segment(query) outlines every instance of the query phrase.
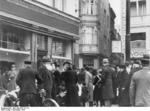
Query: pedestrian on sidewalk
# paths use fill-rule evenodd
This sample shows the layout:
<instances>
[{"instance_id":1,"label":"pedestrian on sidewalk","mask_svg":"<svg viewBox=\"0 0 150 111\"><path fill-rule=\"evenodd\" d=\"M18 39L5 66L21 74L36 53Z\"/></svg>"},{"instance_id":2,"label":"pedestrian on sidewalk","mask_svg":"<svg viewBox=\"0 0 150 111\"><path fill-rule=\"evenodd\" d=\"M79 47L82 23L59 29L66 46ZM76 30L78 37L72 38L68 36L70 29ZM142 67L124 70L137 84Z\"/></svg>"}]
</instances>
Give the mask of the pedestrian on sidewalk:
<instances>
[{"instance_id":1,"label":"pedestrian on sidewalk","mask_svg":"<svg viewBox=\"0 0 150 111\"><path fill-rule=\"evenodd\" d=\"M40 84L41 84L42 80L39 76L37 71L33 70L31 67L31 63L30 61L26 61L24 62L25 68L24 68L20 70L16 79L16 82L17 84L20 88L19 96L20 102L20 106L25 106L23 107L30 106L38 106L37 96L38 92L36 85L36 82L35 82L37 79L37 83Z\"/></svg>"},{"instance_id":2,"label":"pedestrian on sidewalk","mask_svg":"<svg viewBox=\"0 0 150 111\"><path fill-rule=\"evenodd\" d=\"M8 90L9 91L15 90L17 86L16 84L16 80L17 74L16 66L17 65L13 64L11 65L11 69L8 73L9 77Z\"/></svg>"},{"instance_id":3,"label":"pedestrian on sidewalk","mask_svg":"<svg viewBox=\"0 0 150 111\"><path fill-rule=\"evenodd\" d=\"M87 65L85 68L85 82L86 86L88 89L89 93L89 97L88 102L89 102L89 106L93 106L93 76L91 72L90 73L90 69Z\"/></svg>"},{"instance_id":4,"label":"pedestrian on sidewalk","mask_svg":"<svg viewBox=\"0 0 150 111\"><path fill-rule=\"evenodd\" d=\"M93 96L94 99L95 104L96 102L96 106L103 106L104 104L103 105L102 92L102 69L99 69L97 73L97 74L94 79L93 84L95 86L94 89L93 94L94 98Z\"/></svg>"},{"instance_id":5,"label":"pedestrian on sidewalk","mask_svg":"<svg viewBox=\"0 0 150 111\"><path fill-rule=\"evenodd\" d=\"M128 63L125 64L127 65L121 65L120 67L120 71L118 77L119 81L118 82L119 87L118 85L119 89L119 98L118 102L119 106L130 106L129 95L129 86L130 78L129 80L130 74L129 76L130 72L129 70L127 73L127 68L130 67Z\"/></svg>"},{"instance_id":6,"label":"pedestrian on sidewalk","mask_svg":"<svg viewBox=\"0 0 150 111\"><path fill-rule=\"evenodd\" d=\"M131 80L130 89L130 101L132 106L141 107L149 107L150 105L150 72L149 59L144 58L142 61L143 67L143 69L138 71L134 73Z\"/></svg>"},{"instance_id":7,"label":"pedestrian on sidewalk","mask_svg":"<svg viewBox=\"0 0 150 111\"><path fill-rule=\"evenodd\" d=\"M104 58L103 61L102 76L103 83L102 88L102 97L104 101L105 106L107 107L112 105L112 99L114 98L113 85L113 79L112 81L113 77L113 71L111 67L110 66L109 59L108 58Z\"/></svg>"},{"instance_id":8,"label":"pedestrian on sidewalk","mask_svg":"<svg viewBox=\"0 0 150 111\"><path fill-rule=\"evenodd\" d=\"M77 83L78 79L76 71L72 70L71 64L70 62L66 62L63 64L64 68L64 72L62 72L61 77L62 82L66 83L65 84L66 91L67 91L65 99L65 105L68 106L75 106L73 107L78 106L80 106L80 102L78 94L78 88Z\"/></svg>"},{"instance_id":9,"label":"pedestrian on sidewalk","mask_svg":"<svg viewBox=\"0 0 150 111\"><path fill-rule=\"evenodd\" d=\"M53 77L52 70L53 70L52 66L52 62L48 57L44 56L42 60L42 63L38 70L40 78L42 78L43 82L40 87L41 87L42 89L43 87L46 92L46 98L52 98L52 94L53 82Z\"/></svg>"}]
</instances>

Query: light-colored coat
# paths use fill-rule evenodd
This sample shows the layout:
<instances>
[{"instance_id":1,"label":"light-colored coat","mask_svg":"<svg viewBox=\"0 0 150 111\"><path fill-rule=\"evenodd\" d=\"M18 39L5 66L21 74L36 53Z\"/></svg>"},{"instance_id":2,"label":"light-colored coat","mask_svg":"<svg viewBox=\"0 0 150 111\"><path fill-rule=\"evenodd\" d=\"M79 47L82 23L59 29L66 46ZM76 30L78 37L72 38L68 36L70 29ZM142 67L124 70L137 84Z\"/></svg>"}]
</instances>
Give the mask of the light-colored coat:
<instances>
[{"instance_id":1,"label":"light-colored coat","mask_svg":"<svg viewBox=\"0 0 150 111\"><path fill-rule=\"evenodd\" d=\"M132 106L136 106L143 107L150 106L150 68L146 68L146 67L141 70L133 74L131 81L130 88L130 101Z\"/></svg>"},{"instance_id":2,"label":"light-colored coat","mask_svg":"<svg viewBox=\"0 0 150 111\"><path fill-rule=\"evenodd\" d=\"M93 101L93 77L91 73L87 71L86 70L85 78L85 82L87 87L89 91L89 101Z\"/></svg>"}]
</instances>

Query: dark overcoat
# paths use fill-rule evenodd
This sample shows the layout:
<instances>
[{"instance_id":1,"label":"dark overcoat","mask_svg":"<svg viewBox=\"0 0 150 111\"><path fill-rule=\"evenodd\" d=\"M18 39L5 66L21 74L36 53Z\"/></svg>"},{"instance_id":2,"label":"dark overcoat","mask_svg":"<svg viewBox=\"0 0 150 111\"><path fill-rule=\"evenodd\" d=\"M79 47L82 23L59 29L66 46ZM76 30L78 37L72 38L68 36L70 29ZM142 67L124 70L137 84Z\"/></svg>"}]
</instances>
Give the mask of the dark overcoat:
<instances>
[{"instance_id":1,"label":"dark overcoat","mask_svg":"<svg viewBox=\"0 0 150 111\"><path fill-rule=\"evenodd\" d=\"M118 81L119 87L119 101L118 99L119 106L130 106L130 99L129 94L129 90L130 84L129 86L130 82L130 76L125 69L120 75L119 78L119 83Z\"/></svg>"},{"instance_id":2,"label":"dark overcoat","mask_svg":"<svg viewBox=\"0 0 150 111\"><path fill-rule=\"evenodd\" d=\"M20 88L20 94L28 94L32 93L33 94L37 94L37 89L35 81L37 78L38 83L40 84L42 81L38 75L38 72L34 70L29 67L28 67L24 69L22 69L20 70L16 79L16 83Z\"/></svg>"},{"instance_id":3,"label":"dark overcoat","mask_svg":"<svg viewBox=\"0 0 150 111\"><path fill-rule=\"evenodd\" d=\"M53 77L53 83L52 94L52 98L56 100L56 96L59 92L59 86L61 82L60 72L57 70L55 72L54 70Z\"/></svg>"},{"instance_id":4,"label":"dark overcoat","mask_svg":"<svg viewBox=\"0 0 150 111\"><path fill-rule=\"evenodd\" d=\"M93 93L93 97L94 101L101 101L102 99L102 83L100 75L98 75L94 78L93 85L95 85L95 87Z\"/></svg>"},{"instance_id":5,"label":"dark overcoat","mask_svg":"<svg viewBox=\"0 0 150 111\"><path fill-rule=\"evenodd\" d=\"M80 103L78 94L77 79L78 78L76 72L72 70L68 70L64 72L63 71L61 77L62 81L66 82L65 83L65 86L67 91L66 98L65 102L66 106L80 106Z\"/></svg>"},{"instance_id":6,"label":"dark overcoat","mask_svg":"<svg viewBox=\"0 0 150 111\"><path fill-rule=\"evenodd\" d=\"M52 98L52 94L53 82L53 76L52 72L48 70L45 66L41 66L38 71L39 71L40 78L42 78L42 82L43 81L41 85L38 87L43 88L46 90L46 98Z\"/></svg>"},{"instance_id":7,"label":"dark overcoat","mask_svg":"<svg viewBox=\"0 0 150 111\"><path fill-rule=\"evenodd\" d=\"M103 79L102 77L103 81L102 90L102 95L104 100L110 100L114 98L113 85L113 79L112 81L113 75L113 71L111 67L107 66L105 67L103 67L102 74Z\"/></svg>"}]
</instances>

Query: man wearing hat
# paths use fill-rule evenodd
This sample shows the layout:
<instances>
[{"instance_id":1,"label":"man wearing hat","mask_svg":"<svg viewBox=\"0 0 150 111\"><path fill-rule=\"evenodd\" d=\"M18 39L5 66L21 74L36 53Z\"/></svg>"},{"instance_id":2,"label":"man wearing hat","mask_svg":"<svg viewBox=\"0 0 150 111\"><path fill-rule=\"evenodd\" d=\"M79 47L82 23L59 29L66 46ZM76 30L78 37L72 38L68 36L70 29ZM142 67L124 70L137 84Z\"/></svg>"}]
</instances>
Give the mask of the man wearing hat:
<instances>
[{"instance_id":1,"label":"man wearing hat","mask_svg":"<svg viewBox=\"0 0 150 111\"><path fill-rule=\"evenodd\" d=\"M16 79L16 82L17 84L20 88L19 99L20 97L20 106L38 106L37 100L36 99L37 93L37 89L35 81L37 80L37 84L38 83L40 84L42 81L40 77L38 76L38 72L32 69L31 67L31 63L30 61L26 61L24 62L25 68L20 70Z\"/></svg>"},{"instance_id":2,"label":"man wearing hat","mask_svg":"<svg viewBox=\"0 0 150 111\"><path fill-rule=\"evenodd\" d=\"M143 69L137 72L136 71L132 77L130 87L130 101L132 106L141 107L149 107L150 105L150 74L149 59L144 58L142 61Z\"/></svg>"},{"instance_id":3,"label":"man wearing hat","mask_svg":"<svg viewBox=\"0 0 150 111\"><path fill-rule=\"evenodd\" d=\"M52 98L52 93L53 83L53 79L52 70L53 70L50 59L48 57L44 56L42 60L42 65L40 66L38 71L41 78L42 78L43 82L40 86L42 89L43 87L46 92L46 98Z\"/></svg>"},{"instance_id":4,"label":"man wearing hat","mask_svg":"<svg viewBox=\"0 0 150 111\"><path fill-rule=\"evenodd\" d=\"M133 63L131 73L133 74L138 71L142 69L142 64L140 60L137 60Z\"/></svg>"}]
</instances>

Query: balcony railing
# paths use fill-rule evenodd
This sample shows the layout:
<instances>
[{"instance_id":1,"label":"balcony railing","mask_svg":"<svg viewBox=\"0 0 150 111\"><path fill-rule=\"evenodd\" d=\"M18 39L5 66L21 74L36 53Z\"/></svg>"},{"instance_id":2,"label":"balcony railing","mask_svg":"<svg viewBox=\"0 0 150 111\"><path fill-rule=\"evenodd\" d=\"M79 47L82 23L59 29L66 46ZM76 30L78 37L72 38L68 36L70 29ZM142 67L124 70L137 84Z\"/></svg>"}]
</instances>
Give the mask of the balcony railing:
<instances>
[{"instance_id":1,"label":"balcony railing","mask_svg":"<svg viewBox=\"0 0 150 111\"><path fill-rule=\"evenodd\" d=\"M96 44L80 44L80 50L79 48L80 52L80 53L84 53L97 54L98 52L98 45Z\"/></svg>"}]
</instances>

